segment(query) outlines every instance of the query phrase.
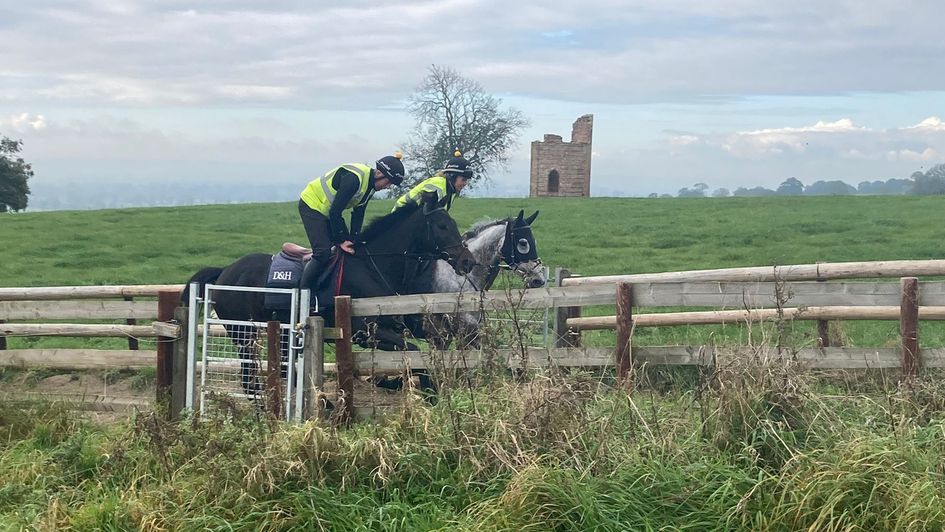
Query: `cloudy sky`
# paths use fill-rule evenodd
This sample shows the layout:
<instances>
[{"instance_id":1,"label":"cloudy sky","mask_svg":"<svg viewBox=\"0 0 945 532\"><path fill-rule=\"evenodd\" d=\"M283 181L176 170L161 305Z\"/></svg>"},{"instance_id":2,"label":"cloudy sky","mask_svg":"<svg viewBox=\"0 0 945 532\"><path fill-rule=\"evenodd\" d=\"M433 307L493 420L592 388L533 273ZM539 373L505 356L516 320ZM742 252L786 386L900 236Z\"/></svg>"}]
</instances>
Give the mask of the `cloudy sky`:
<instances>
[{"instance_id":1,"label":"cloudy sky","mask_svg":"<svg viewBox=\"0 0 945 532\"><path fill-rule=\"evenodd\" d=\"M339 162L373 160L407 140L412 124L402 105L431 63L454 67L525 113L531 121L512 157L508 172L496 173L492 193L527 193L529 143L546 133L569 134L571 122L582 113L595 114L592 195L645 195L705 182L711 187L774 186L792 175L808 183L824 178L851 182L902 177L945 161L945 40L940 35L945 6L940 0L865 1L861 0L600 0L524 2L453 0L392 2L349 0L342 2L218 0L194 1L2 1L0 9L0 119L0 134L23 139L36 171L35 183L122 181L130 186L164 179L229 183L303 183Z\"/></svg>"}]
</instances>

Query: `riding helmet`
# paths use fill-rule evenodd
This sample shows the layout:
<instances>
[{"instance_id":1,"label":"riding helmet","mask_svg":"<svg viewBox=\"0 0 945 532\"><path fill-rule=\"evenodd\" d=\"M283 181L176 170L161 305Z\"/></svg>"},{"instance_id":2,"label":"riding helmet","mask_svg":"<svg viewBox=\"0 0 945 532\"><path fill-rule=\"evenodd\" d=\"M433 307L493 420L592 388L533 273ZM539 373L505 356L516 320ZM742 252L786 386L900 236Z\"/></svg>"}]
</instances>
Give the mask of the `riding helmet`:
<instances>
[{"instance_id":1,"label":"riding helmet","mask_svg":"<svg viewBox=\"0 0 945 532\"><path fill-rule=\"evenodd\" d=\"M455 174L455 178L461 176L468 180L473 177L473 171L469 161L463 157L461 151L457 150L453 153L453 157L445 164L443 171L447 174Z\"/></svg>"},{"instance_id":2,"label":"riding helmet","mask_svg":"<svg viewBox=\"0 0 945 532\"><path fill-rule=\"evenodd\" d=\"M382 172L394 185L400 185L404 179L405 169L403 162L401 161L402 155L399 151L394 154L383 157L376 162L376 168Z\"/></svg>"}]
</instances>

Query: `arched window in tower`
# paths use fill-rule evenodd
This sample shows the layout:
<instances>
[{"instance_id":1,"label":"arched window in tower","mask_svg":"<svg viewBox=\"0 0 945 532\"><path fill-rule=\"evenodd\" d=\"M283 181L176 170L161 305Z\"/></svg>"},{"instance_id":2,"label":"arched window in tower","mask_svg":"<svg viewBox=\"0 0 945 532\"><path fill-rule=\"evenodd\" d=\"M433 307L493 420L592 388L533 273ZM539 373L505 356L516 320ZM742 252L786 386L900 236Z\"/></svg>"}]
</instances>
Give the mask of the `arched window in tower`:
<instances>
[{"instance_id":1,"label":"arched window in tower","mask_svg":"<svg viewBox=\"0 0 945 532\"><path fill-rule=\"evenodd\" d=\"M559 193L559 174L556 169L552 169L548 174L547 193Z\"/></svg>"}]
</instances>

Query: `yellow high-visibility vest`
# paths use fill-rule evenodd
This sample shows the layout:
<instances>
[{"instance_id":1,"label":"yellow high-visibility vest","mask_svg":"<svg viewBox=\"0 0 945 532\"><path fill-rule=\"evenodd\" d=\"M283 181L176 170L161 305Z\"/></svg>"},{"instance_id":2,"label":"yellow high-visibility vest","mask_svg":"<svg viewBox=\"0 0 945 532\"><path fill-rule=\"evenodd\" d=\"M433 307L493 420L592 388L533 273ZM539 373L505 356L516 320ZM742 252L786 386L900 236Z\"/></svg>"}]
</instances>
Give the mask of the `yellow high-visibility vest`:
<instances>
[{"instance_id":1,"label":"yellow high-visibility vest","mask_svg":"<svg viewBox=\"0 0 945 532\"><path fill-rule=\"evenodd\" d=\"M420 182L409 191L398 199L393 208L392 212L410 203L419 204L423 193L427 192L431 192L435 193L437 202L438 203L446 198L448 194L447 182L445 176L433 176ZM448 211L450 207L448 203L446 207Z\"/></svg>"},{"instance_id":2,"label":"yellow high-visibility vest","mask_svg":"<svg viewBox=\"0 0 945 532\"><path fill-rule=\"evenodd\" d=\"M370 166L359 163L351 163L342 165L331 170L324 175L311 181L300 194L301 199L312 209L328 216L333 201L337 192L333 185L333 178L338 171L342 169L355 173L359 180L359 191L344 208L351 209L361 205L362 197L365 204L370 198L365 197L373 170Z\"/></svg>"}]
</instances>

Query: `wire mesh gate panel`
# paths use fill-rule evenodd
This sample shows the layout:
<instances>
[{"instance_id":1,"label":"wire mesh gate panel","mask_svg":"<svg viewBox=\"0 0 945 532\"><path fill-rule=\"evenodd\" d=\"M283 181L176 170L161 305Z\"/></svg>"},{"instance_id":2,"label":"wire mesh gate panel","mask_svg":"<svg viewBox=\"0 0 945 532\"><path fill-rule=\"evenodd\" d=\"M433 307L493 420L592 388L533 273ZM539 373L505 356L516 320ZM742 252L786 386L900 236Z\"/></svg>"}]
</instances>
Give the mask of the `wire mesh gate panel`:
<instances>
[{"instance_id":1,"label":"wire mesh gate panel","mask_svg":"<svg viewBox=\"0 0 945 532\"><path fill-rule=\"evenodd\" d=\"M286 420L301 420L303 408L302 380L305 371L303 354L304 336L303 323L310 307L310 292L306 290L224 286L205 285L202 301L196 301L197 286L191 285L191 309L197 309L199 303L203 310L202 329L197 326L197 312L191 312L188 358L187 408L193 410L195 397L201 416L205 414L210 400L219 395L245 399L265 409L268 396L266 388L268 371L279 371L282 403L280 407ZM268 368L269 353L266 322L220 319L212 312L215 299L221 292L237 292L247 295L283 294L291 296L291 304L288 310L288 322L279 324L279 368ZM193 377L199 369L199 382Z\"/></svg>"}]
</instances>

